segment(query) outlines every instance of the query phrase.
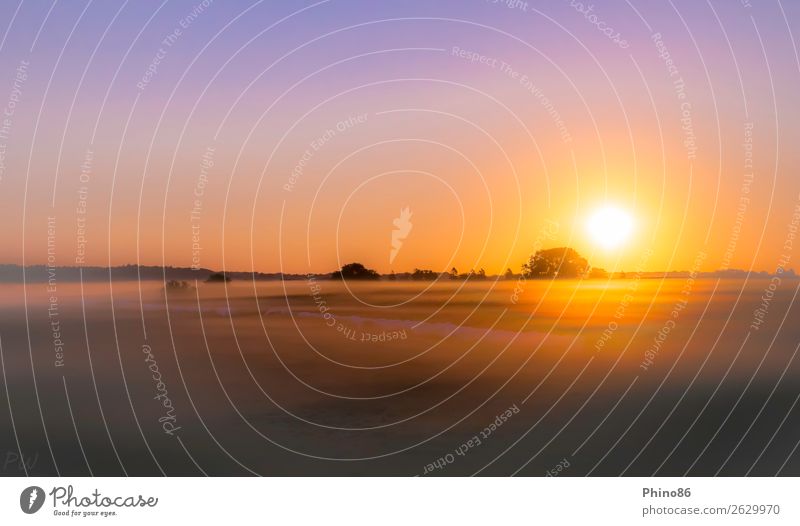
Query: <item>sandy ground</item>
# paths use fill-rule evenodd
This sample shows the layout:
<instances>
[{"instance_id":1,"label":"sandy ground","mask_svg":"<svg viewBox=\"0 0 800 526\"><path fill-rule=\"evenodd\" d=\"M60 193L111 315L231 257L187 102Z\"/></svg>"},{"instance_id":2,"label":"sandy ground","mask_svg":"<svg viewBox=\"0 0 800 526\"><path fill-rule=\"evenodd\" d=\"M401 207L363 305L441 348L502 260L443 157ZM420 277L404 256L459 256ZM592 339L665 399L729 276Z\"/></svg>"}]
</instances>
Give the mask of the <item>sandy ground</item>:
<instances>
[{"instance_id":1,"label":"sandy ground","mask_svg":"<svg viewBox=\"0 0 800 526\"><path fill-rule=\"evenodd\" d=\"M793 300L799 281L784 280L776 290L757 329L750 328L769 281L643 280L440 283L392 282L343 284L330 281L215 285L165 295L161 283L60 284L50 293L46 284L0 285L0 331L3 373L0 398L0 475L129 475L532 475L800 475L799 363L795 356L800 337L800 310Z\"/></svg>"}]
</instances>

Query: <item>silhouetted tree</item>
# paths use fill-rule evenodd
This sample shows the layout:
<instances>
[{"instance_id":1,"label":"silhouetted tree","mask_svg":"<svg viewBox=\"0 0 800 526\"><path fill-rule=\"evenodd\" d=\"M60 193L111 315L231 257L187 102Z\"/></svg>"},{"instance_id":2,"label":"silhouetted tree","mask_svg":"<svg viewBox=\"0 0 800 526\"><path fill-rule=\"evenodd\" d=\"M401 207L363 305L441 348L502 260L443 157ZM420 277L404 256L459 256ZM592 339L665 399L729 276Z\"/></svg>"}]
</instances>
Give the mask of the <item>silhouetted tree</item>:
<instances>
[{"instance_id":1,"label":"silhouetted tree","mask_svg":"<svg viewBox=\"0 0 800 526\"><path fill-rule=\"evenodd\" d=\"M458 279L459 275L456 267L454 267L450 270L449 275L450 279Z\"/></svg>"},{"instance_id":2,"label":"silhouetted tree","mask_svg":"<svg viewBox=\"0 0 800 526\"><path fill-rule=\"evenodd\" d=\"M564 247L550 249L538 250L522 267L523 275L527 278L568 278L583 277L589 268L587 260L581 256L578 252L573 249Z\"/></svg>"},{"instance_id":3,"label":"silhouetted tree","mask_svg":"<svg viewBox=\"0 0 800 526\"><path fill-rule=\"evenodd\" d=\"M516 277L515 276L510 268L508 268L504 274L504 279L508 280L512 280Z\"/></svg>"},{"instance_id":4,"label":"silhouetted tree","mask_svg":"<svg viewBox=\"0 0 800 526\"><path fill-rule=\"evenodd\" d=\"M343 266L340 270L336 271L331 274L331 279L363 280L376 280L380 279L380 275L376 271L366 268L362 263L350 263Z\"/></svg>"},{"instance_id":5,"label":"silhouetted tree","mask_svg":"<svg viewBox=\"0 0 800 526\"><path fill-rule=\"evenodd\" d=\"M219 283L230 282L232 279L223 272L219 272L211 274L206 280L206 283Z\"/></svg>"},{"instance_id":6,"label":"silhouetted tree","mask_svg":"<svg viewBox=\"0 0 800 526\"><path fill-rule=\"evenodd\" d=\"M414 280L420 280L431 281L437 279L439 274L431 270L415 268L410 277Z\"/></svg>"},{"instance_id":7,"label":"silhouetted tree","mask_svg":"<svg viewBox=\"0 0 800 526\"><path fill-rule=\"evenodd\" d=\"M171 292L174 291L185 291L192 290L194 287L190 285L187 281L180 280L170 280L166 282L165 287L166 290Z\"/></svg>"}]
</instances>

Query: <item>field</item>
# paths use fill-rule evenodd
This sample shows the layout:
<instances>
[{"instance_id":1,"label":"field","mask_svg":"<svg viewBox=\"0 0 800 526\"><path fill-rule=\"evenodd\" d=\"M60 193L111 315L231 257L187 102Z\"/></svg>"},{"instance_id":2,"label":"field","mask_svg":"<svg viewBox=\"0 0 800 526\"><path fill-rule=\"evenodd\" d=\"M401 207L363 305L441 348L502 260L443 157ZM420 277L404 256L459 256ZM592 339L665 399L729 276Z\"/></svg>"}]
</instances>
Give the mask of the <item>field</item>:
<instances>
[{"instance_id":1,"label":"field","mask_svg":"<svg viewBox=\"0 0 800 526\"><path fill-rule=\"evenodd\" d=\"M46 283L0 285L0 328L4 388L0 392L2 474L69 475L455 475L752 475L769 474L800 475L798 395L800 366L795 359L800 335L797 281L783 280L758 316L770 280L624 279L611 281L359 282L310 281L209 284L167 293L159 282L59 283L53 293Z\"/></svg>"}]
</instances>

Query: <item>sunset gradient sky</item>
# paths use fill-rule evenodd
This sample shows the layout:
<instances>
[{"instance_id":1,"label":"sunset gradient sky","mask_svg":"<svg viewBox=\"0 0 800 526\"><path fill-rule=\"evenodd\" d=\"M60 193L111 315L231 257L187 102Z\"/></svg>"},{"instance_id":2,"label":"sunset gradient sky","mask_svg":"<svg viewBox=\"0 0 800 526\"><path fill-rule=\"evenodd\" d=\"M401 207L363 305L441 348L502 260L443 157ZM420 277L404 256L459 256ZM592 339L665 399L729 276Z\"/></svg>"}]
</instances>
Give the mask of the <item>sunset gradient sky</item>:
<instances>
[{"instance_id":1,"label":"sunset gradient sky","mask_svg":"<svg viewBox=\"0 0 800 526\"><path fill-rule=\"evenodd\" d=\"M686 270L703 251L702 271L726 267L772 271L788 252L800 199L800 110L797 97L800 63L792 35L800 35L800 3L783 1L593 1L591 12L576 2L443 1L195 2L7 2L0 4L0 102L5 120L0 132L1 263L41 264L48 259L48 223L58 265L193 265L209 268L271 272L323 272L355 260L382 272L414 269L485 268L489 274L518 269L536 247L573 246L595 265L615 270ZM637 222L632 240L620 249L602 250L585 236L584 219L605 202L629 210ZM393 220L409 206L413 227L390 265Z\"/></svg>"}]
</instances>

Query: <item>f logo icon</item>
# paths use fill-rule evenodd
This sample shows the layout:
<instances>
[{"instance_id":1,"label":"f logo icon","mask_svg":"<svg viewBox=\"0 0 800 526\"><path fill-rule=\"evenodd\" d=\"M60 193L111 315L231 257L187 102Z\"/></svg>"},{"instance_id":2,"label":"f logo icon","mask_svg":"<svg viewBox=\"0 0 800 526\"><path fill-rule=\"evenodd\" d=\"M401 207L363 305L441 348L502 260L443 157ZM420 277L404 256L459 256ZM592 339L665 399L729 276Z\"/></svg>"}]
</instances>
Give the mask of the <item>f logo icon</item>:
<instances>
[{"instance_id":1,"label":"f logo icon","mask_svg":"<svg viewBox=\"0 0 800 526\"><path fill-rule=\"evenodd\" d=\"M31 486L22 491L20 498L20 506L23 512L27 514L32 514L37 512L43 506L45 499L45 494L43 489L37 486Z\"/></svg>"}]
</instances>

